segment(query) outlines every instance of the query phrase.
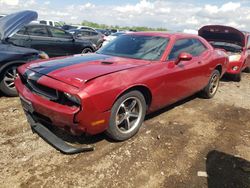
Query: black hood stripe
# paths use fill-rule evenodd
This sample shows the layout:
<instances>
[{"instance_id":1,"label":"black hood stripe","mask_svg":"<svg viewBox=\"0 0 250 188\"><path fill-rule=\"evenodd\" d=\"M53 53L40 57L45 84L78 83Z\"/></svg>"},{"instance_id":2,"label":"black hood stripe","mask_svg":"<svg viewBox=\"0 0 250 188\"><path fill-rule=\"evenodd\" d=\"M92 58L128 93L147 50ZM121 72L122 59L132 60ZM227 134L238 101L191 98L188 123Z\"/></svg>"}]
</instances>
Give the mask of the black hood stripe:
<instances>
[{"instance_id":1,"label":"black hood stripe","mask_svg":"<svg viewBox=\"0 0 250 188\"><path fill-rule=\"evenodd\" d=\"M53 60L49 60L49 61L31 65L29 68L41 74L46 75L56 70L70 66L85 63L100 60L104 61L105 59L109 58L109 56L98 54L88 54L88 55L68 57L60 59Z\"/></svg>"}]
</instances>

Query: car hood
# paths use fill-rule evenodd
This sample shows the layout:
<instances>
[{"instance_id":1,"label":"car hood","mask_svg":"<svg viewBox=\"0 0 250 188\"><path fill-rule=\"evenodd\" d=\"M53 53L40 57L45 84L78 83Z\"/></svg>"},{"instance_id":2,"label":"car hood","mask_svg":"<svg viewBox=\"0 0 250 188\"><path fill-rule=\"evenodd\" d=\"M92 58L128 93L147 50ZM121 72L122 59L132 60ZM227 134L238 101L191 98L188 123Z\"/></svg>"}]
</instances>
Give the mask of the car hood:
<instances>
[{"instance_id":1,"label":"car hood","mask_svg":"<svg viewBox=\"0 0 250 188\"><path fill-rule=\"evenodd\" d=\"M219 25L209 25L203 27L198 31L199 35L200 36L204 38L208 41L215 41L226 42L236 44L242 46L240 47L244 47L245 45L245 37L244 33L232 27Z\"/></svg>"},{"instance_id":2,"label":"car hood","mask_svg":"<svg viewBox=\"0 0 250 188\"><path fill-rule=\"evenodd\" d=\"M17 60L23 57L27 56L34 55L38 56L39 52L37 50L28 48L21 47L15 46L11 44L6 43L6 44L0 42L0 62L6 61Z\"/></svg>"},{"instance_id":3,"label":"car hood","mask_svg":"<svg viewBox=\"0 0 250 188\"><path fill-rule=\"evenodd\" d=\"M36 19L37 19L38 15L36 12L32 11L23 11L11 14L10 14L0 19L0 39L3 40L13 35L24 26Z\"/></svg>"},{"instance_id":4,"label":"car hood","mask_svg":"<svg viewBox=\"0 0 250 188\"><path fill-rule=\"evenodd\" d=\"M83 86L83 84L98 77L112 73L141 66L144 66L150 63L149 61L131 59L111 56L99 54L85 54L83 55L77 55L73 56L56 58L48 61L37 62L29 64L27 68L40 74L45 75L68 84L79 88Z\"/></svg>"}]
</instances>

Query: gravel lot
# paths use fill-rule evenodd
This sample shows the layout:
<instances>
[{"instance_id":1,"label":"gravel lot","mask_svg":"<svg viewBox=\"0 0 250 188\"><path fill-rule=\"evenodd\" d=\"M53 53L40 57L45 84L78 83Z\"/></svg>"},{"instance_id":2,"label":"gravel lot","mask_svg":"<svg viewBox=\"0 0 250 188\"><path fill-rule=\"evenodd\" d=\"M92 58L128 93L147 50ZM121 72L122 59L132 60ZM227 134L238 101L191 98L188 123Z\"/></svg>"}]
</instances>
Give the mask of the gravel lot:
<instances>
[{"instance_id":1,"label":"gravel lot","mask_svg":"<svg viewBox=\"0 0 250 188\"><path fill-rule=\"evenodd\" d=\"M70 142L94 144L97 149L93 152L74 155L64 155L54 149L35 134L32 134L20 105L19 98L0 97L0 148L1 152L0 165L0 187L41 187L117 187L188 187L207 187L211 188L222 187L231 187L238 188L250 187L250 74L244 74L242 82L238 83L226 81L222 81L217 95L211 100L206 100L193 96L179 103L166 108L149 116L138 134L128 141L115 143L110 141L104 134L88 138L82 137L77 138L69 137Z\"/></svg>"}]
</instances>

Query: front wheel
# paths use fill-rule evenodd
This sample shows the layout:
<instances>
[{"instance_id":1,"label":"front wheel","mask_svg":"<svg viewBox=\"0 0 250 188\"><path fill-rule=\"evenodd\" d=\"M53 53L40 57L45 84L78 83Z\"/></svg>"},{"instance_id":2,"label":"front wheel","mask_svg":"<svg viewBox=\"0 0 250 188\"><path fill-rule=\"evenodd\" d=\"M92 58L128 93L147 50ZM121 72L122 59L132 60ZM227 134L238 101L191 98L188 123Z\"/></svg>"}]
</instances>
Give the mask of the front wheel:
<instances>
[{"instance_id":1,"label":"front wheel","mask_svg":"<svg viewBox=\"0 0 250 188\"><path fill-rule=\"evenodd\" d=\"M248 73L250 73L250 67L246 67L246 69L244 71Z\"/></svg>"},{"instance_id":2,"label":"front wheel","mask_svg":"<svg viewBox=\"0 0 250 188\"><path fill-rule=\"evenodd\" d=\"M16 72L17 66L15 65L7 67L7 68L3 71L0 83L0 88L1 92L8 96L12 97L17 96L17 92L15 86L14 81L17 75L17 70Z\"/></svg>"},{"instance_id":3,"label":"front wheel","mask_svg":"<svg viewBox=\"0 0 250 188\"><path fill-rule=\"evenodd\" d=\"M127 140L128 139L135 135L138 131L142 124L146 113L146 104L145 99L141 92L137 91L131 91L121 96L114 104L111 110L111 113L109 125L108 129L106 131L107 135L113 139L119 141Z\"/></svg>"},{"instance_id":4,"label":"front wheel","mask_svg":"<svg viewBox=\"0 0 250 188\"><path fill-rule=\"evenodd\" d=\"M202 93L200 93L203 98L209 99L213 97L216 93L218 89L219 85L220 77L220 72L217 70L215 70L213 71L208 84L201 92Z\"/></svg>"},{"instance_id":5,"label":"front wheel","mask_svg":"<svg viewBox=\"0 0 250 188\"><path fill-rule=\"evenodd\" d=\"M82 52L82 54L91 53L94 51L90 48L84 48Z\"/></svg>"}]
</instances>

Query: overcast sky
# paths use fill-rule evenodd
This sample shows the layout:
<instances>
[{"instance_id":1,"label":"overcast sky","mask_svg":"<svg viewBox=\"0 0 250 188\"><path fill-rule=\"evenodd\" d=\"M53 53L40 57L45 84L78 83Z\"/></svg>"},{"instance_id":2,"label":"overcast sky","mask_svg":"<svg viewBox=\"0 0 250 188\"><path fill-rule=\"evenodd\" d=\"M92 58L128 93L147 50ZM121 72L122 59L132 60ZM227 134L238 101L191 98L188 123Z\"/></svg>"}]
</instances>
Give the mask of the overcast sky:
<instances>
[{"instance_id":1,"label":"overcast sky","mask_svg":"<svg viewBox=\"0 0 250 188\"><path fill-rule=\"evenodd\" d=\"M220 24L233 26L242 30L250 30L250 1L248 0L229 1L223 0L140 0L128 0L124 1L112 0L94 0L92 1L78 0L0 0L0 13L8 13L27 9L36 10L39 14L39 19L49 19L68 22L69 23L79 23L84 20L111 25L132 26L163 27L175 31L182 31L185 29L194 29L196 30L203 25L210 24Z\"/></svg>"}]
</instances>

